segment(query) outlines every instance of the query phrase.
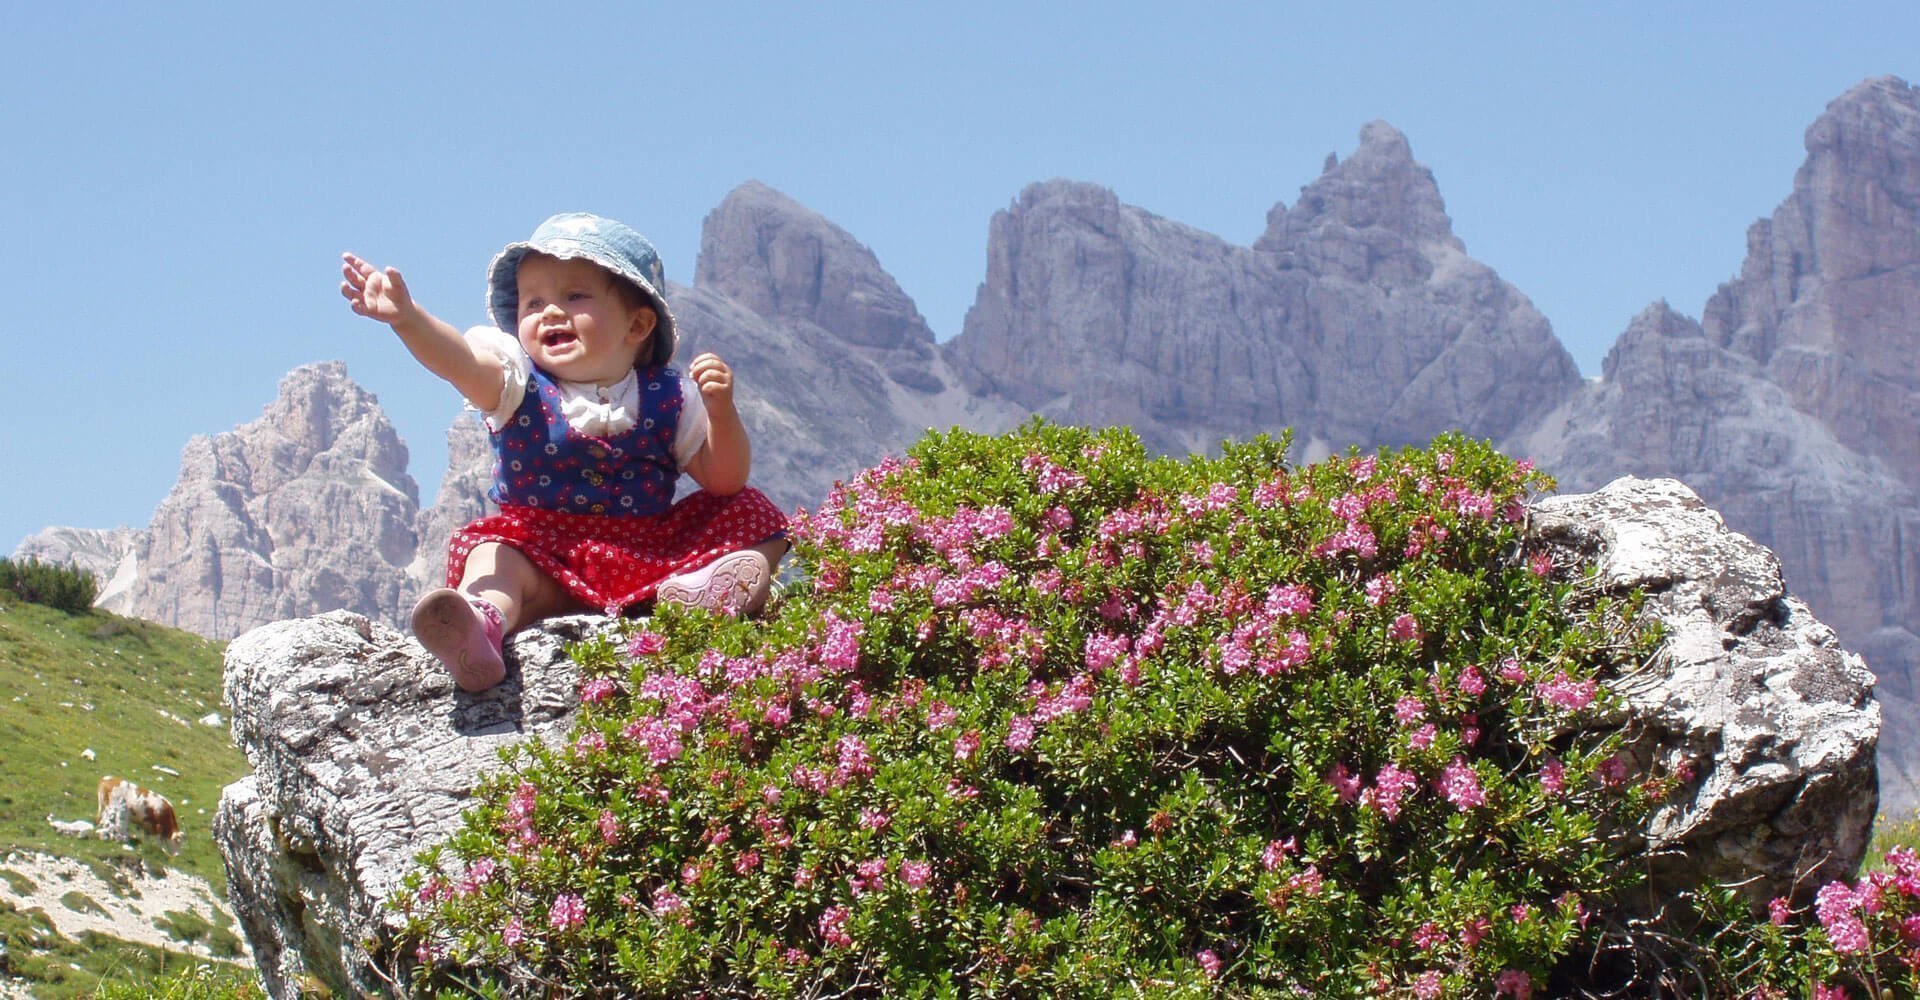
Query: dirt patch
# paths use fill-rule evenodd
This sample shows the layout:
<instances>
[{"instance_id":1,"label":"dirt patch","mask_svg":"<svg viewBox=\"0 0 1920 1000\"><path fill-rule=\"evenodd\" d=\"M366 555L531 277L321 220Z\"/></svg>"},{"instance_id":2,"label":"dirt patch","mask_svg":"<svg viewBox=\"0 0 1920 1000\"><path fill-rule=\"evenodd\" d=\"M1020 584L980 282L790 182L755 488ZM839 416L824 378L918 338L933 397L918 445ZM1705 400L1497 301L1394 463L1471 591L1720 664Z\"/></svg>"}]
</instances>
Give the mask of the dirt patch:
<instances>
[{"instance_id":1,"label":"dirt patch","mask_svg":"<svg viewBox=\"0 0 1920 1000\"><path fill-rule=\"evenodd\" d=\"M32 887L23 891L21 879L0 879L0 900L21 911L39 909L47 915L61 936L76 941L88 930L122 940L210 958L215 956L204 942L186 942L167 933L162 924L170 910L191 913L216 926L233 927L233 918L205 880L180 872L155 874L143 871L121 873L112 881L103 880L91 867L73 859L27 852L13 852L0 862L0 871L19 875ZM76 908L62 901L77 894L95 905ZM249 959L243 939L240 958ZM4 981L0 981L0 997L6 997Z\"/></svg>"}]
</instances>

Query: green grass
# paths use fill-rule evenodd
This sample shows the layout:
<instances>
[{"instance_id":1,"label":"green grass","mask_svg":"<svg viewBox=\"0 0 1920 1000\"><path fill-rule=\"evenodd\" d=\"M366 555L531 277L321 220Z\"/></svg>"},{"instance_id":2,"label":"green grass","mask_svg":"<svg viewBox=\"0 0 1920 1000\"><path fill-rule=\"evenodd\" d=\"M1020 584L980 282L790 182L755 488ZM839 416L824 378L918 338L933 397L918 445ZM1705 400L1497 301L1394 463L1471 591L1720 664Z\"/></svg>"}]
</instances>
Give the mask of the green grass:
<instances>
[{"instance_id":1,"label":"green grass","mask_svg":"<svg viewBox=\"0 0 1920 1000\"><path fill-rule=\"evenodd\" d=\"M220 694L222 645L185 632L96 610L74 615L0 593L0 799L0 858L16 849L79 859L111 884L124 884L124 869L136 863L150 871L181 871L204 878L223 899L227 881L209 829L220 790L249 770L242 754L231 743L227 725L205 726L195 721L211 712L227 713ZM31 890L29 880L0 866L0 938L5 939L10 974L31 981L34 996L51 1000L73 997L259 998L251 969L87 933L76 942L57 935L43 912L22 912L10 905L10 892ZM121 776L165 794L174 804L186 838L180 855L170 856L155 842L137 839L132 849L91 837L60 836L46 821L49 814L60 820L95 819L97 779L106 774ZM204 943L217 954L237 954L239 941L229 920L218 926L181 912L166 917L167 928L179 941ZM97 902L74 892L62 901L71 910L98 910Z\"/></svg>"},{"instance_id":2,"label":"green grass","mask_svg":"<svg viewBox=\"0 0 1920 1000\"><path fill-rule=\"evenodd\" d=\"M221 644L163 626L97 611L74 615L0 594L0 748L0 857L14 848L71 857L102 867L135 856L151 870L180 870L206 878L223 897L226 879L209 829L221 787L248 772L244 757L232 746L227 725L203 726L194 720L225 708L221 698ZM136 851L92 837L62 837L46 822L49 814L60 820L95 819L97 781L110 773L164 793L173 803L186 839L181 854L172 858L151 840L136 840ZM155 764L178 772L178 777L155 769ZM90 747L97 758L89 761L81 753Z\"/></svg>"},{"instance_id":3,"label":"green grass","mask_svg":"<svg viewBox=\"0 0 1920 1000\"><path fill-rule=\"evenodd\" d=\"M1884 863L1886 851L1898 847L1904 847L1910 850L1920 851L1920 809L1900 816L1877 815L1866 861L1862 871L1886 870L1890 867Z\"/></svg>"}]
</instances>

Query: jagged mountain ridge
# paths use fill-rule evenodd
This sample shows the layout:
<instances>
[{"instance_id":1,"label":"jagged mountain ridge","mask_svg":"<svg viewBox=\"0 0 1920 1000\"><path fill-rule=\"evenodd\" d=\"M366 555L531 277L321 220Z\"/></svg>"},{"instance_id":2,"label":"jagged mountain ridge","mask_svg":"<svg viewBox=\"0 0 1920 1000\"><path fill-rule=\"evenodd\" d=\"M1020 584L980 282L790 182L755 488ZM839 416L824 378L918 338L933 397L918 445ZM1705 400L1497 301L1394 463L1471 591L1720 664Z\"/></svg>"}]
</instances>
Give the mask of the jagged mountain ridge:
<instances>
[{"instance_id":1,"label":"jagged mountain ridge","mask_svg":"<svg viewBox=\"0 0 1920 1000\"><path fill-rule=\"evenodd\" d=\"M1223 438L1294 426L1302 459L1344 447L1415 442L1456 426L1538 459L1570 488L1594 488L1622 472L1683 478L1738 528L1778 551L1795 590L1878 670L1889 705L1885 773L1891 803L1911 803L1920 739L1912 697L1920 645L1914 634L1915 484L1920 482L1920 408L1908 359L1920 345L1920 96L1901 80L1879 77L1840 96L1806 132L1807 158L1782 206L1750 229L1748 260L1694 320L1660 302L1630 322L1596 381L1585 383L1541 315L1455 238L1435 181L1392 126L1370 122L1352 156L1330 162L1291 207L1277 204L1259 241L1246 248L1131 206L1095 185L1054 180L1030 186L991 223L986 277L959 337L936 345L923 319L869 250L837 226L761 183L742 184L708 215L694 286L671 289L686 352L720 349L743 371L742 408L759 446L755 479L781 504L812 504L829 484L938 425L998 430L1034 411L1072 422L1130 425L1162 451L1207 449ZM457 428L447 483L433 509L392 511L422 542L406 559L371 560L359 610L392 621L398 606L386 598L436 576L439 539L478 508L480 436ZM223 629L284 616L270 601L221 597ZM169 496L144 542L193 522L194 507ZM188 540L168 534L172 581L208 564L181 557ZM239 503L207 485L183 494L219 514ZM154 585L133 612L168 620Z\"/></svg>"}]
</instances>

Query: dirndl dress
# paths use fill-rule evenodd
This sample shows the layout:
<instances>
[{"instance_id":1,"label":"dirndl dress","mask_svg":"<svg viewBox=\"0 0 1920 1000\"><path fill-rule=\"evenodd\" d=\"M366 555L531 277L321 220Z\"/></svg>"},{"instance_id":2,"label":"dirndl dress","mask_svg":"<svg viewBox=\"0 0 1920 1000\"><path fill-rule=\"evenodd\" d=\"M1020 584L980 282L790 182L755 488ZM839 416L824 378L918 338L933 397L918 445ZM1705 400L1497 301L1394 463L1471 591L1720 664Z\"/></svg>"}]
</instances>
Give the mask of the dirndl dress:
<instances>
[{"instance_id":1,"label":"dirndl dress","mask_svg":"<svg viewBox=\"0 0 1920 1000\"><path fill-rule=\"evenodd\" d=\"M613 615L652 599L660 581L704 565L722 555L786 536L786 516L763 493L750 487L727 497L700 490L674 502L674 484L680 474L671 450L683 402L678 372L658 365L639 370L640 410L631 429L605 437L582 434L564 419L559 386L543 371L532 369L522 401L506 424L490 431L496 459L490 498L501 507L498 514L479 518L455 532L449 542L447 586L458 587L471 549L487 541L517 549L580 603Z\"/></svg>"}]
</instances>

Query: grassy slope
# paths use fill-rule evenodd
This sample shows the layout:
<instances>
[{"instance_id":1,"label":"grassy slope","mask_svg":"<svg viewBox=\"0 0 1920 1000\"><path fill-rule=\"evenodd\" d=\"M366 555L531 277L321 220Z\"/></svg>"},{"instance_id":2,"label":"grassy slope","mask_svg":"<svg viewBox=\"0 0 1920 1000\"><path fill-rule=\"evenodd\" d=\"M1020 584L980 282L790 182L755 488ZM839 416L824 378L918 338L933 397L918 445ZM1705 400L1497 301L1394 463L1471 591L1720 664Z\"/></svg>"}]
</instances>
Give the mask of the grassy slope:
<instances>
[{"instance_id":1,"label":"grassy slope","mask_svg":"<svg viewBox=\"0 0 1920 1000\"><path fill-rule=\"evenodd\" d=\"M0 590L0 858L16 848L59 855L107 866L136 858L151 870L181 870L203 877L224 897L226 881L209 824L222 787L248 771L243 755L231 745L221 694L221 644L159 625L97 611L77 616L18 600ZM94 820L96 782L105 773L125 777L164 793L174 803L187 839L177 858L142 840L131 850L92 837L72 838L56 834L45 818ZM93 977L162 973L175 965L147 949L94 940L52 949L62 970L69 960L86 966ZM0 895L0 926L10 939L27 929L25 915L12 912ZM217 710L224 718L220 725L201 725L197 720ZM177 776L153 769L156 764L178 772ZM81 755L89 747L97 757L90 761ZM17 974L24 955L13 954Z\"/></svg>"}]
</instances>

